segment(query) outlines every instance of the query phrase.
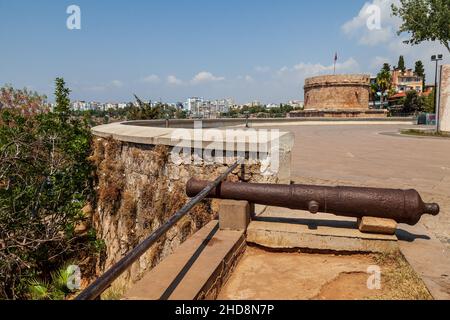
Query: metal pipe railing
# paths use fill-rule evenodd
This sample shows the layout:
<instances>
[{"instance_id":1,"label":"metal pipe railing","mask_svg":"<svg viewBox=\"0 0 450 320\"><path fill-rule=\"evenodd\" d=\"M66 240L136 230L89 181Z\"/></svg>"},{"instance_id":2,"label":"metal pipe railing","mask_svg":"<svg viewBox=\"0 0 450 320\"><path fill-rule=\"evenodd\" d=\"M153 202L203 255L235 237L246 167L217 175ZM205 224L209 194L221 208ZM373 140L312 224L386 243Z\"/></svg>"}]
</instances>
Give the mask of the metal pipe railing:
<instances>
[{"instance_id":1,"label":"metal pipe railing","mask_svg":"<svg viewBox=\"0 0 450 320\"><path fill-rule=\"evenodd\" d=\"M76 297L75 300L94 300L100 296L111 284L114 281L139 258L163 235L195 206L202 200L207 197L209 193L219 185L240 164L240 161L237 161L215 180L209 184L199 193L186 204L178 211L164 224L155 231L118 262L109 269L101 276L97 279Z\"/></svg>"}]
</instances>

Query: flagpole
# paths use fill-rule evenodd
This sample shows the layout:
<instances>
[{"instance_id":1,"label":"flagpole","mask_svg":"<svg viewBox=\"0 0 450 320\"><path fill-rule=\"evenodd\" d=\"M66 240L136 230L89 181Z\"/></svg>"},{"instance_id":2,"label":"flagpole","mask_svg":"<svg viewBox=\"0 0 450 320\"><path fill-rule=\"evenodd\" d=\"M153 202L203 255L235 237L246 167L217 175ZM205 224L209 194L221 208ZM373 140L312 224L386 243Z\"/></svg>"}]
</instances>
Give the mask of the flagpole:
<instances>
[{"instance_id":1,"label":"flagpole","mask_svg":"<svg viewBox=\"0 0 450 320\"><path fill-rule=\"evenodd\" d=\"M337 53L336 51L334 58L334 73L333 73L335 76L336 68L337 54Z\"/></svg>"}]
</instances>

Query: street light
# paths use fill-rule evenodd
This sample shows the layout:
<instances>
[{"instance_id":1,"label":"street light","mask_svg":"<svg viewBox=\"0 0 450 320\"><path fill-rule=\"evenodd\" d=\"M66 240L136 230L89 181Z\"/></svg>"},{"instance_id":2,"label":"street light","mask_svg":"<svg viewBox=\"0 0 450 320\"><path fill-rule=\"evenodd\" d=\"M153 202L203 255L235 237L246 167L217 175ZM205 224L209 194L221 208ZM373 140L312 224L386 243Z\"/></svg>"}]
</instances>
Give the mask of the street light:
<instances>
[{"instance_id":1,"label":"street light","mask_svg":"<svg viewBox=\"0 0 450 320\"><path fill-rule=\"evenodd\" d=\"M439 55L432 55L431 58L432 63L433 61L436 62L435 79L434 99L434 103L436 115L436 132L439 132L439 107L437 101L438 89L437 91L438 86L437 82L438 74L438 62L441 60L443 60L443 55L441 54L437 54Z\"/></svg>"}]
</instances>

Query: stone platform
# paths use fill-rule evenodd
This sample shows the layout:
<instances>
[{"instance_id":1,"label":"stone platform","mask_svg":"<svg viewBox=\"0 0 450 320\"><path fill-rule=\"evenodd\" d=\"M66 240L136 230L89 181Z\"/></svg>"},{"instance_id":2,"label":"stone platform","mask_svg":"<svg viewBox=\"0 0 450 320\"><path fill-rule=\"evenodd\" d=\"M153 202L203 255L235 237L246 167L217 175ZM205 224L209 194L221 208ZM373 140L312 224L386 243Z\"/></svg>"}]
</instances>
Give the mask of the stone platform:
<instances>
[{"instance_id":1,"label":"stone platform","mask_svg":"<svg viewBox=\"0 0 450 320\"><path fill-rule=\"evenodd\" d=\"M320 213L314 215L306 211L272 207L268 207L263 212L256 216L250 224L247 233L247 242L269 248L280 249L302 249L316 251L357 252L388 252L398 250L397 237L394 235L388 235L365 233L358 231L357 218L352 218Z\"/></svg>"},{"instance_id":2,"label":"stone platform","mask_svg":"<svg viewBox=\"0 0 450 320\"><path fill-rule=\"evenodd\" d=\"M395 235L385 235L362 233L357 228L356 223L349 225L331 221L316 221L312 223L295 219L287 220L273 218L268 220L263 218L258 221L251 222L247 231L247 242L268 248L275 249L296 249L308 251L322 251L362 253L377 253L390 252L398 250L397 239Z\"/></svg>"}]
</instances>

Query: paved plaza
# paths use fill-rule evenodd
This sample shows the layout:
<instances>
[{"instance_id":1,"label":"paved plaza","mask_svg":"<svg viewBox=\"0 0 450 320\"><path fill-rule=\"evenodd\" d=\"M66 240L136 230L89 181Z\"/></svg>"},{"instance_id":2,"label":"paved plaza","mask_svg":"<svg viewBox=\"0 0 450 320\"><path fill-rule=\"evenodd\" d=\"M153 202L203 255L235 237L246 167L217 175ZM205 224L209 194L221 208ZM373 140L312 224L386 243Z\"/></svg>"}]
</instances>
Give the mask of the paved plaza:
<instances>
[{"instance_id":1,"label":"paved plaza","mask_svg":"<svg viewBox=\"0 0 450 320\"><path fill-rule=\"evenodd\" d=\"M417 189L421 194L425 202L438 202L442 208L439 217L424 216L420 222L433 233L450 249L450 139L443 139L401 136L388 133L398 133L400 129L416 127L410 124L375 123L353 124L339 124L319 123L312 125L307 123L299 125L280 126L283 131L289 130L295 134L295 143L292 156L292 166L291 170L292 180L298 183L330 185L342 185L376 187L400 188L404 189L411 188Z\"/></svg>"}]
</instances>

